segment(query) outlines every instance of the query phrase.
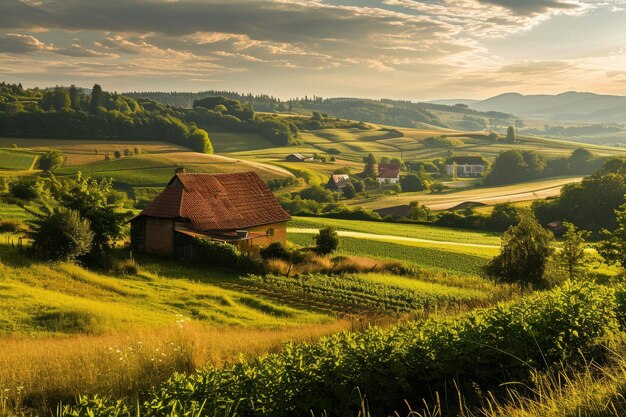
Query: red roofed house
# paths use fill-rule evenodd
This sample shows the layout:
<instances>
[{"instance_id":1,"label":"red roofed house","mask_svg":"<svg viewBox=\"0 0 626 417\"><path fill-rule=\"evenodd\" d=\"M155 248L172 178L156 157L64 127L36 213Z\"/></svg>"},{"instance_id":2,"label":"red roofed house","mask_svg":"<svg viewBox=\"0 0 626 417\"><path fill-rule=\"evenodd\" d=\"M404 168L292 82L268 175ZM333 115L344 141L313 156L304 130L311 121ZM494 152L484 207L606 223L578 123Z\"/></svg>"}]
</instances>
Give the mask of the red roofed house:
<instances>
[{"instance_id":1,"label":"red roofed house","mask_svg":"<svg viewBox=\"0 0 626 417\"><path fill-rule=\"evenodd\" d=\"M378 164L378 180L380 184L395 184L399 182L400 178L400 167L394 164Z\"/></svg>"},{"instance_id":2,"label":"red roofed house","mask_svg":"<svg viewBox=\"0 0 626 417\"><path fill-rule=\"evenodd\" d=\"M184 258L194 258L194 238L204 238L231 243L239 246L243 251L248 250L253 246L266 246L274 241L286 242L286 222L292 218L281 206L264 181L254 172L226 174L188 173L178 169L176 174L161 193L135 218L131 220L131 246L134 251Z\"/></svg>"}]
</instances>

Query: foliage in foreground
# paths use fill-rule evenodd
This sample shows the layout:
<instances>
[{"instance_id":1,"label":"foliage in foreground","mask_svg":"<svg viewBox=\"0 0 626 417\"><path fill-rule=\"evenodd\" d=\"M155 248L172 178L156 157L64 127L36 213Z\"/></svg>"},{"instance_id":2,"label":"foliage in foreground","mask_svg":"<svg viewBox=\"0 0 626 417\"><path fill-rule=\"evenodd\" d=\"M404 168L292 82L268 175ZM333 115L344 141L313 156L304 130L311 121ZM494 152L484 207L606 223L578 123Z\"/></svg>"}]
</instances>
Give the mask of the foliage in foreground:
<instances>
[{"instance_id":1,"label":"foliage in foreground","mask_svg":"<svg viewBox=\"0 0 626 417\"><path fill-rule=\"evenodd\" d=\"M360 333L343 332L312 344L289 344L281 352L223 369L208 368L191 375L177 375L153 392L151 396L141 407L141 415L165 416L174 404L201 415L227 414L235 405L238 415L275 416L336 415L354 415L358 410L363 394L372 406L372 415L385 415L404 408L404 400L424 398L430 402L436 394L456 396L457 386L462 394L469 396L478 390L497 389L503 382L512 381L528 384L532 371L544 369L551 363L575 359L581 352L587 359L603 355L597 344L597 339L618 330L624 316L624 292L593 284L566 284L562 288L527 298L517 302L467 314L456 320L412 322L384 330L373 328ZM64 416L137 415L131 404L83 398L78 406L65 408Z\"/></svg>"}]
</instances>

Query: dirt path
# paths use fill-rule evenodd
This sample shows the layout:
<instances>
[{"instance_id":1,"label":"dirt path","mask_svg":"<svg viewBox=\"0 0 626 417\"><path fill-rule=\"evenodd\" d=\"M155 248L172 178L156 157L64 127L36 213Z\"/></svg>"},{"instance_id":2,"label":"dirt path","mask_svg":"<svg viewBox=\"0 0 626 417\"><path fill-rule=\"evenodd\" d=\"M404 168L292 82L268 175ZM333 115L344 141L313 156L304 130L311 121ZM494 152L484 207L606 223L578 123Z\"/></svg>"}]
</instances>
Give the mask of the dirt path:
<instances>
[{"instance_id":1,"label":"dirt path","mask_svg":"<svg viewBox=\"0 0 626 417\"><path fill-rule=\"evenodd\" d=\"M338 230L337 232L339 236L347 237L396 243L408 242L413 243L423 243L436 245L455 246L481 248L500 249L499 245L478 244L447 241L443 241L409 237L392 235L376 234L350 231ZM313 228L290 228L292 227L286 229L288 233L309 234L317 234L320 230Z\"/></svg>"}]
</instances>

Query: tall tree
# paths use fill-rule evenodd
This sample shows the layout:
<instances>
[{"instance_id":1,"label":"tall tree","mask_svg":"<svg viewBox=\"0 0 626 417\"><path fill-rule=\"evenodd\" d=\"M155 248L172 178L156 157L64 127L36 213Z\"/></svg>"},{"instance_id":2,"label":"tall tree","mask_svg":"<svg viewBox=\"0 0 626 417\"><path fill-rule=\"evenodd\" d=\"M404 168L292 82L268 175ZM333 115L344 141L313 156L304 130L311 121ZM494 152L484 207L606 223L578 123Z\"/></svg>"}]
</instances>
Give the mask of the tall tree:
<instances>
[{"instance_id":1,"label":"tall tree","mask_svg":"<svg viewBox=\"0 0 626 417\"><path fill-rule=\"evenodd\" d=\"M90 111L92 114L96 114L99 107L104 104L104 94L100 85L95 84L92 90L90 104Z\"/></svg>"},{"instance_id":2,"label":"tall tree","mask_svg":"<svg viewBox=\"0 0 626 417\"><path fill-rule=\"evenodd\" d=\"M623 204L619 209L615 211L617 219L618 228L611 232L604 230L605 240L598 246L598 251L603 258L610 264L618 264L625 268L626 268L626 204Z\"/></svg>"},{"instance_id":3,"label":"tall tree","mask_svg":"<svg viewBox=\"0 0 626 417\"><path fill-rule=\"evenodd\" d=\"M570 223L564 223L564 225L567 229L563 246L557 254L556 259L558 263L566 272L570 280L573 280L580 277L583 273L585 269L584 267L587 257L585 252L586 246L585 238L590 234L586 231L578 230L574 224Z\"/></svg>"},{"instance_id":4,"label":"tall tree","mask_svg":"<svg viewBox=\"0 0 626 417\"><path fill-rule=\"evenodd\" d=\"M515 143L517 139L516 136L516 132L514 127L513 126L509 126L507 130L506 142L509 143Z\"/></svg>"},{"instance_id":5,"label":"tall tree","mask_svg":"<svg viewBox=\"0 0 626 417\"><path fill-rule=\"evenodd\" d=\"M525 286L540 288L547 285L544 275L547 263L553 251L550 245L553 236L541 226L531 214L527 213L522 216L519 225L510 227L502 237L501 253L492 259L485 268L485 272L490 276L502 282L517 283Z\"/></svg>"},{"instance_id":6,"label":"tall tree","mask_svg":"<svg viewBox=\"0 0 626 417\"><path fill-rule=\"evenodd\" d=\"M77 111L81 109L81 93L79 89L74 85L72 84L69 90L70 105L72 109Z\"/></svg>"},{"instance_id":7,"label":"tall tree","mask_svg":"<svg viewBox=\"0 0 626 417\"><path fill-rule=\"evenodd\" d=\"M376 178L377 174L376 169L377 161L373 154L369 153L367 157L364 158L364 173L366 177L372 178Z\"/></svg>"}]
</instances>

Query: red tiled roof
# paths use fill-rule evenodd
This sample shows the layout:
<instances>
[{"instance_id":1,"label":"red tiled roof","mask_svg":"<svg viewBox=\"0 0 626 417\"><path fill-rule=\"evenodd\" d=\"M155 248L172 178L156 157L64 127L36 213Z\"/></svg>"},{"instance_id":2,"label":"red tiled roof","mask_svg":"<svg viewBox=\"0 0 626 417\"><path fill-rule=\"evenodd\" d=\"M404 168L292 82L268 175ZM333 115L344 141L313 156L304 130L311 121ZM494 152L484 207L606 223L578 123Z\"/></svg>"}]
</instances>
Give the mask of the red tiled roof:
<instances>
[{"instance_id":1,"label":"red tiled roof","mask_svg":"<svg viewBox=\"0 0 626 417\"><path fill-rule=\"evenodd\" d=\"M190 222L196 230L204 231L219 230L233 230L274 223L290 220L290 216L281 206L271 191L259 176L253 172L227 174L187 173L177 173L164 190L142 211L141 215L164 218L183 218Z\"/></svg>"},{"instance_id":2,"label":"red tiled roof","mask_svg":"<svg viewBox=\"0 0 626 417\"><path fill-rule=\"evenodd\" d=\"M398 178L400 173L400 167L394 164L378 164L378 177L381 178Z\"/></svg>"}]
</instances>

